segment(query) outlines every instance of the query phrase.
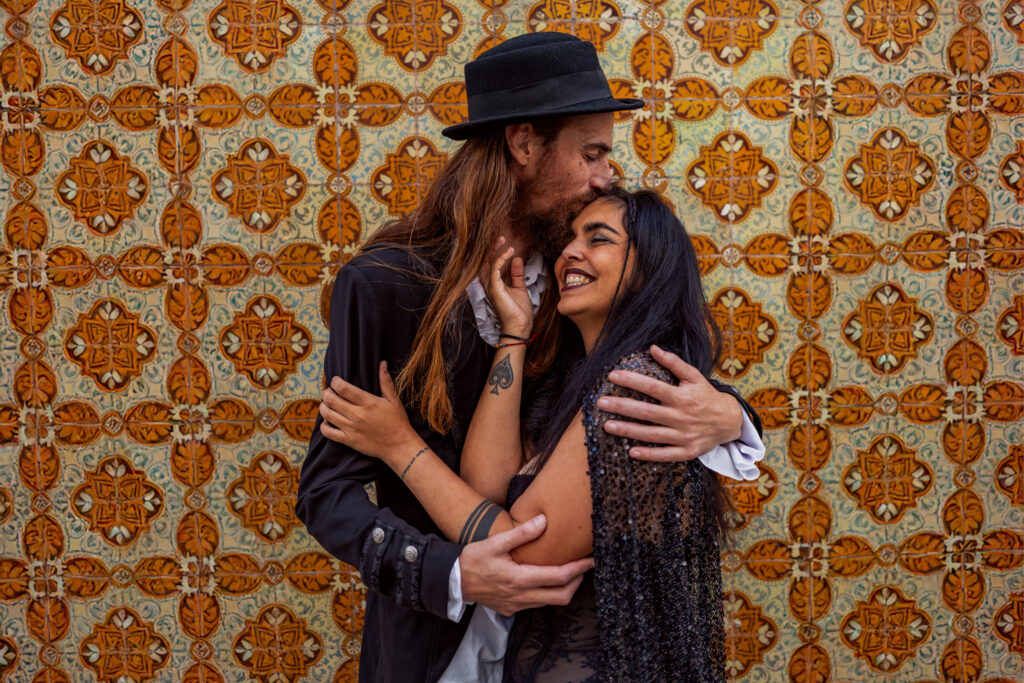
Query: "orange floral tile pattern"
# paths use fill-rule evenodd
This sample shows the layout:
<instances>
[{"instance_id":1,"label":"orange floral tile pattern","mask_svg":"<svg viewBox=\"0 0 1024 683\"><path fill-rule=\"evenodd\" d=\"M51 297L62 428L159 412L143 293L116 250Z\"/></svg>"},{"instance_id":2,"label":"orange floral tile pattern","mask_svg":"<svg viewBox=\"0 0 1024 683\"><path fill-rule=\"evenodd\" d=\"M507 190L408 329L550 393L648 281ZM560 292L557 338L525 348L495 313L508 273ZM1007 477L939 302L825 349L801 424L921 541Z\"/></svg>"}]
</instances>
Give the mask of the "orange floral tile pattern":
<instances>
[{"instance_id":1,"label":"orange floral tile pattern","mask_svg":"<svg viewBox=\"0 0 1024 683\"><path fill-rule=\"evenodd\" d=\"M641 98L645 107L616 114L614 161L626 185L654 188L678 209L692 235L724 348L716 371L751 400L763 418L768 456L756 481L728 483L736 541L724 551L727 674L732 680L816 683L878 679L1002 683L1020 678L1024 637L1024 537L1018 521L1024 505L1024 236L1024 144L1017 127L1024 104L1024 13L1020 1L850 0L833 5L809 0L629 0L431 1L149 0L1 0L5 33L0 42L0 349L0 462L9 465L0 492L0 524L9 542L0 557L0 681L355 681L366 593L356 570L331 557L305 534L292 512L301 458L316 415L332 282L364 238L389 219L409 213L455 148L439 131L467 116L459 63L514 34L544 30L573 33L596 44L616 96Z\"/></svg>"}]
</instances>

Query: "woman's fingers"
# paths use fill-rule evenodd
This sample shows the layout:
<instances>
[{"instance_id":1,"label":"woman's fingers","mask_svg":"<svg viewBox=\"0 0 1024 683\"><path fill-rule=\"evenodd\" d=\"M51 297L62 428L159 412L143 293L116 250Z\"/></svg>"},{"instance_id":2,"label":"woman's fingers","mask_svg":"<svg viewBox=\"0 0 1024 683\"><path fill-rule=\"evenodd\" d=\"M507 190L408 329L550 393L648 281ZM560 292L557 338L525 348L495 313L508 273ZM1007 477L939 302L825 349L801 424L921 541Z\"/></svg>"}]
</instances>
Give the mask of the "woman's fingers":
<instances>
[{"instance_id":1,"label":"woman's fingers","mask_svg":"<svg viewBox=\"0 0 1024 683\"><path fill-rule=\"evenodd\" d=\"M346 435L344 431L335 427L325 420L320 424L320 431L324 436L332 441L339 443L346 443Z\"/></svg>"},{"instance_id":2,"label":"woman's fingers","mask_svg":"<svg viewBox=\"0 0 1024 683\"><path fill-rule=\"evenodd\" d=\"M525 267L522 257L516 256L512 259L509 271L511 286L516 289L526 289L525 276Z\"/></svg>"},{"instance_id":3,"label":"woman's fingers","mask_svg":"<svg viewBox=\"0 0 1024 683\"><path fill-rule=\"evenodd\" d=\"M379 365L379 379L383 398L393 403L400 403L395 386L388 370L386 361L382 361Z\"/></svg>"},{"instance_id":4,"label":"woman's fingers","mask_svg":"<svg viewBox=\"0 0 1024 683\"><path fill-rule=\"evenodd\" d=\"M491 287L494 288L504 284L502 273L506 263L514 256L515 252L514 247L509 247L497 256L492 264L491 277Z\"/></svg>"},{"instance_id":5,"label":"woman's fingers","mask_svg":"<svg viewBox=\"0 0 1024 683\"><path fill-rule=\"evenodd\" d=\"M351 409L351 405L336 404L334 408L325 400L320 403L319 412L326 422L329 422L334 425L343 427L348 425L352 420L346 408Z\"/></svg>"},{"instance_id":6,"label":"woman's fingers","mask_svg":"<svg viewBox=\"0 0 1024 683\"><path fill-rule=\"evenodd\" d=\"M377 397L372 394L361 389L339 377L333 377L330 383L331 390L340 397L357 406L370 403Z\"/></svg>"}]
</instances>

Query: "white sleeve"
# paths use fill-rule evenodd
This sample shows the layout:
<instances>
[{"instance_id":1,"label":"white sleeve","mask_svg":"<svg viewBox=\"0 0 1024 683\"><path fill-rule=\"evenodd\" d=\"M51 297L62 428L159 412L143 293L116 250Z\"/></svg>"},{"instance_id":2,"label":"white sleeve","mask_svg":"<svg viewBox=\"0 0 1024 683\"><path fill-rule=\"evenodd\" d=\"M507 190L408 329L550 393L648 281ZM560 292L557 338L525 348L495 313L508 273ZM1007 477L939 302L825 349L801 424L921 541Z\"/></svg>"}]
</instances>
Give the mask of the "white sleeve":
<instances>
[{"instance_id":1,"label":"white sleeve","mask_svg":"<svg viewBox=\"0 0 1024 683\"><path fill-rule=\"evenodd\" d=\"M447 611L447 615L448 619L454 622L459 622L464 614L466 603L463 599L461 587L461 572L459 559L457 557L449 574L449 597Z\"/></svg>"},{"instance_id":2,"label":"white sleeve","mask_svg":"<svg viewBox=\"0 0 1024 683\"><path fill-rule=\"evenodd\" d=\"M727 477L737 480L756 480L760 475L760 471L756 463L762 460L765 454L765 448L763 443L748 415L744 412L740 439L718 446L699 456L699 460L707 467L713 471Z\"/></svg>"}]
</instances>

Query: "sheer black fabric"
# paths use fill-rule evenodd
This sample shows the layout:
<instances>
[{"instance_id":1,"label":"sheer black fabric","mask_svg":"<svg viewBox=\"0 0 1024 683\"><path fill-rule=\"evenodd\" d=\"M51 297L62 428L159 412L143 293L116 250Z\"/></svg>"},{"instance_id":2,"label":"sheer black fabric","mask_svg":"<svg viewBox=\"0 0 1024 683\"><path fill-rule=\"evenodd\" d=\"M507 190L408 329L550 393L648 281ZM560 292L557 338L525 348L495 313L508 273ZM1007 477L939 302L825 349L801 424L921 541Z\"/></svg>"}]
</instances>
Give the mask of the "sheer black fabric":
<instances>
[{"instance_id":1,"label":"sheer black fabric","mask_svg":"<svg viewBox=\"0 0 1024 683\"><path fill-rule=\"evenodd\" d=\"M583 412L592 496L595 568L568 607L547 607L518 613L511 633L505 669L505 681L677 681L700 683L724 681L724 633L718 523L710 505L713 474L697 461L674 464L649 463L630 459L627 451L636 442L606 434L602 425L612 416L597 409L596 400L604 394L651 400L605 380L584 397ZM675 381L646 351L623 358L615 369L630 370L667 381ZM521 479L510 486L510 501L526 487Z\"/></svg>"}]
</instances>

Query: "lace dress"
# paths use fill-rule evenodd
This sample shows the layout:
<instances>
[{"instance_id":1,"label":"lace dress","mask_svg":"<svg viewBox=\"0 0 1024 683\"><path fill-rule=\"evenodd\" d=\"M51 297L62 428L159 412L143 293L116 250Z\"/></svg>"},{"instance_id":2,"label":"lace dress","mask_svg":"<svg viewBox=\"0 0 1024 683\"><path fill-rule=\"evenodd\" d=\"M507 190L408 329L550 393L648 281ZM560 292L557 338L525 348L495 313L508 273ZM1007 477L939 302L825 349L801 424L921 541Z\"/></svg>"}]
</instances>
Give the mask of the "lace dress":
<instances>
[{"instance_id":1,"label":"lace dress","mask_svg":"<svg viewBox=\"0 0 1024 683\"><path fill-rule=\"evenodd\" d=\"M681 681L699 683L724 681L724 634L720 561L716 518L707 510L706 499L713 474L696 461L677 464L646 463L628 458L628 449L636 442L606 434L602 425L611 416L596 409L596 399L605 394L651 400L605 381L584 397L583 412L592 496L595 569L589 573L568 607L548 606L516 614L505 662L504 680L568 683L586 681ZM614 369L630 370L667 381L674 379L644 351L624 357ZM519 474L510 485L509 506L525 489L530 479Z\"/></svg>"}]
</instances>

